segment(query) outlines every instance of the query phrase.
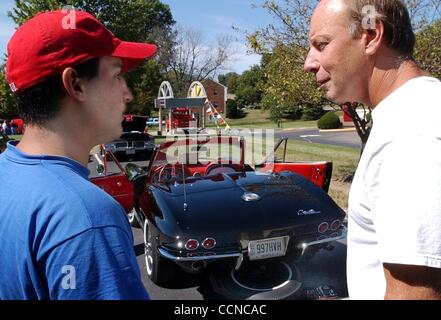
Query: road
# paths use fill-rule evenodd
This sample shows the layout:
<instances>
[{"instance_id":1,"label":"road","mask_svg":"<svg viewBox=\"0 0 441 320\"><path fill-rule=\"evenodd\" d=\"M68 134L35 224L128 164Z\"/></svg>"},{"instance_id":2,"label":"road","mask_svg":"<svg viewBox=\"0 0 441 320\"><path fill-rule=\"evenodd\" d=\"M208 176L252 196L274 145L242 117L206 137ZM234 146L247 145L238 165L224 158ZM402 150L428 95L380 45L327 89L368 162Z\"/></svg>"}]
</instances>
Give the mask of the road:
<instances>
[{"instance_id":1,"label":"road","mask_svg":"<svg viewBox=\"0 0 441 320\"><path fill-rule=\"evenodd\" d=\"M143 282L152 300L206 300L231 299L231 297L220 294L213 288L209 273L198 275L190 275L178 270L173 283L170 287L165 288L157 286L151 282L147 275L144 256L143 239L143 234L141 229L132 228L135 244L135 252L137 256L138 264L141 270ZM321 250L312 258L295 264L301 276L300 280L303 284L303 288L315 288L321 285L325 285L332 286L341 297L347 297L346 278L346 245L345 241L333 243L334 249L331 251L325 250ZM283 260L293 268L294 262L289 259Z\"/></svg>"},{"instance_id":2,"label":"road","mask_svg":"<svg viewBox=\"0 0 441 320\"><path fill-rule=\"evenodd\" d=\"M317 129L287 129L285 130L275 130L275 136L276 140L282 137L302 141L347 147L356 148L360 148L361 144L360 138L355 130L351 131L332 130L326 131L320 131ZM242 135L247 136L253 131L250 129L243 129ZM239 129L239 135L242 131Z\"/></svg>"},{"instance_id":3,"label":"road","mask_svg":"<svg viewBox=\"0 0 441 320\"><path fill-rule=\"evenodd\" d=\"M275 135L276 139L283 137L296 140L317 143L341 146L355 148L360 148L361 142L359 137L356 131L321 131L321 132L317 129L310 129L302 130L294 129L281 131L283 130L276 131Z\"/></svg>"}]
</instances>

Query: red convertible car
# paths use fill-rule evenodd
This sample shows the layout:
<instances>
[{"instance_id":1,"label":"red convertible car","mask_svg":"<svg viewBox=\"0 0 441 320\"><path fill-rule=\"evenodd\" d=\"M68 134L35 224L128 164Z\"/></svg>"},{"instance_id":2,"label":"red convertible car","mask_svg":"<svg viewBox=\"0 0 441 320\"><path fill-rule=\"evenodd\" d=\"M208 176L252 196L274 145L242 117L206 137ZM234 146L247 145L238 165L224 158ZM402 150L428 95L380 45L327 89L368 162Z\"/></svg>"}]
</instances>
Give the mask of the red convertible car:
<instances>
[{"instance_id":1,"label":"red convertible car","mask_svg":"<svg viewBox=\"0 0 441 320\"><path fill-rule=\"evenodd\" d=\"M103 176L91 180L116 198L127 211L131 225L143 228L147 272L151 280L158 285L166 284L174 274L169 268L175 265L190 273L197 273L212 263L229 261L238 271L243 262L266 259L277 259L287 255L300 257L306 254L313 255L322 248L328 247L331 242L342 239L346 236L346 229L343 223L345 212L327 195L332 171L332 164L326 161L303 163L286 161L287 138L280 140L271 156L260 165L253 167L245 163L246 146L242 137L198 137L165 142L156 147L148 166L142 167L128 163L124 171L109 151L97 164ZM115 171L108 176L110 167ZM133 184L132 190L129 181Z\"/></svg>"},{"instance_id":2,"label":"red convertible car","mask_svg":"<svg viewBox=\"0 0 441 320\"><path fill-rule=\"evenodd\" d=\"M104 146L101 146L100 151L91 155L89 161L88 167L90 171L89 177L92 182L109 194L118 201L127 213L129 213L133 210L134 204L134 185L128 180L123 167L118 161L112 152L105 150Z\"/></svg>"}]
</instances>

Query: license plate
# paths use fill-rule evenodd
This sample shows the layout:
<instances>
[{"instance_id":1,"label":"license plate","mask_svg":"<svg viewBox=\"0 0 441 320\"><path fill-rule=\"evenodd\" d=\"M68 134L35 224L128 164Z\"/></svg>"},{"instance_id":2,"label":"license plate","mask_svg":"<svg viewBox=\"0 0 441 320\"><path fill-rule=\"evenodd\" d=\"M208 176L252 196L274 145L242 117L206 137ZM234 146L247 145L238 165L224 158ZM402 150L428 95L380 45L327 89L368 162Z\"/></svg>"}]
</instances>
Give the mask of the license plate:
<instances>
[{"instance_id":1,"label":"license plate","mask_svg":"<svg viewBox=\"0 0 441 320\"><path fill-rule=\"evenodd\" d=\"M128 149L127 151L126 149L126 154L135 154L136 152L136 150L134 149Z\"/></svg>"},{"instance_id":2,"label":"license plate","mask_svg":"<svg viewBox=\"0 0 441 320\"><path fill-rule=\"evenodd\" d=\"M287 246L289 240L289 236L267 239L252 241L249 242L248 247L249 260L255 260L271 258L285 255Z\"/></svg>"}]
</instances>

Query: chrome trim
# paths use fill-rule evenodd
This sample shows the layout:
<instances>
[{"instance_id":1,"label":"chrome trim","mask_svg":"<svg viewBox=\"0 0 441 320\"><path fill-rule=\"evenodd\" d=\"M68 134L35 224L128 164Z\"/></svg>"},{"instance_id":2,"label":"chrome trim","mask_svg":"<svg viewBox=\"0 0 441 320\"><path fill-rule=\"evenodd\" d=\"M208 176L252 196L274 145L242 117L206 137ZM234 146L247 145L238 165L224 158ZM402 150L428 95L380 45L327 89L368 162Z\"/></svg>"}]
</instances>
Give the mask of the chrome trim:
<instances>
[{"instance_id":1,"label":"chrome trim","mask_svg":"<svg viewBox=\"0 0 441 320\"><path fill-rule=\"evenodd\" d=\"M207 237L207 239L206 237L202 243L202 247L207 250L211 250L212 249L216 246L217 242L216 242L215 238L211 237ZM204 242L208 240L210 240L211 238L214 242L213 246L211 248L207 248L204 246Z\"/></svg>"},{"instance_id":2,"label":"chrome trim","mask_svg":"<svg viewBox=\"0 0 441 320\"><path fill-rule=\"evenodd\" d=\"M329 223L327 222L322 222L322 224L321 222L317 228L317 231L321 234L322 234L328 231L330 227ZM320 231L320 226L322 225L325 224L327 225L327 229L323 232Z\"/></svg>"},{"instance_id":3,"label":"chrome trim","mask_svg":"<svg viewBox=\"0 0 441 320\"><path fill-rule=\"evenodd\" d=\"M340 227L341 225L342 227L342 223L339 219L335 219L329 226L330 230L335 231L339 229ZM340 223L339 224L337 228L332 228L332 225L336 222Z\"/></svg>"},{"instance_id":4,"label":"chrome trim","mask_svg":"<svg viewBox=\"0 0 441 320\"><path fill-rule=\"evenodd\" d=\"M234 258L238 257L242 254L240 253L225 254L219 255L204 256L186 257L178 257L171 254L166 250L162 248L158 248L159 252L163 257L168 259L171 260L179 262L191 261L206 260L221 259L230 258Z\"/></svg>"},{"instance_id":5,"label":"chrome trim","mask_svg":"<svg viewBox=\"0 0 441 320\"><path fill-rule=\"evenodd\" d=\"M324 243L331 242L343 239L347 237L347 229L343 224L342 227L342 232L340 236L327 238L322 240L318 240L305 243L301 243L296 247L302 249L302 255L303 255L306 249L310 246Z\"/></svg>"},{"instance_id":6,"label":"chrome trim","mask_svg":"<svg viewBox=\"0 0 441 320\"><path fill-rule=\"evenodd\" d=\"M243 255L244 254L240 253L236 262L235 269L237 271L239 270L243 262L244 258L243 259Z\"/></svg>"},{"instance_id":7,"label":"chrome trim","mask_svg":"<svg viewBox=\"0 0 441 320\"><path fill-rule=\"evenodd\" d=\"M193 269L197 271L198 271L203 268L206 267L207 264L205 260L197 260L199 261L194 261L191 266L192 268ZM202 262L202 266L198 267L195 267L195 264L199 263L197 262Z\"/></svg>"},{"instance_id":8,"label":"chrome trim","mask_svg":"<svg viewBox=\"0 0 441 320\"><path fill-rule=\"evenodd\" d=\"M200 245L199 241L196 239L190 239L188 240L187 240L184 246L186 250L187 249L189 251L194 251L198 249ZM196 248L192 249L189 249L187 245L189 241L196 241L197 243L197 244Z\"/></svg>"}]
</instances>

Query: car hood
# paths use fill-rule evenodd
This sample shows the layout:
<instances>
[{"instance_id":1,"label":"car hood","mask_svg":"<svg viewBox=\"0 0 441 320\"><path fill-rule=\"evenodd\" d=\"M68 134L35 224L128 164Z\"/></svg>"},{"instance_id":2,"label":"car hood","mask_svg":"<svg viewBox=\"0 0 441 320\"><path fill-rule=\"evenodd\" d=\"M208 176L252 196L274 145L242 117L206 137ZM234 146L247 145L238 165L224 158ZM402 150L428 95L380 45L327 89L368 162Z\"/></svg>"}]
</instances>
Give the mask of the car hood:
<instances>
[{"instance_id":1,"label":"car hood","mask_svg":"<svg viewBox=\"0 0 441 320\"><path fill-rule=\"evenodd\" d=\"M153 187L153 193L165 219L176 223L180 230L187 231L201 231L206 232L220 230L237 230L238 226L245 231L249 229L264 229L285 228L291 226L298 226L337 219L343 219L345 213L324 191L303 177L294 173L266 174L249 172L239 174L219 175L209 178L191 181L185 184L185 194L183 184L177 183ZM252 201L244 201L244 195L254 194L258 196L258 200ZM183 209L186 202L186 210Z\"/></svg>"},{"instance_id":2,"label":"car hood","mask_svg":"<svg viewBox=\"0 0 441 320\"><path fill-rule=\"evenodd\" d=\"M147 118L143 116L125 116L123 122L122 120L122 124L123 132L133 132L131 131L143 132L146 126L146 122Z\"/></svg>"}]
</instances>

